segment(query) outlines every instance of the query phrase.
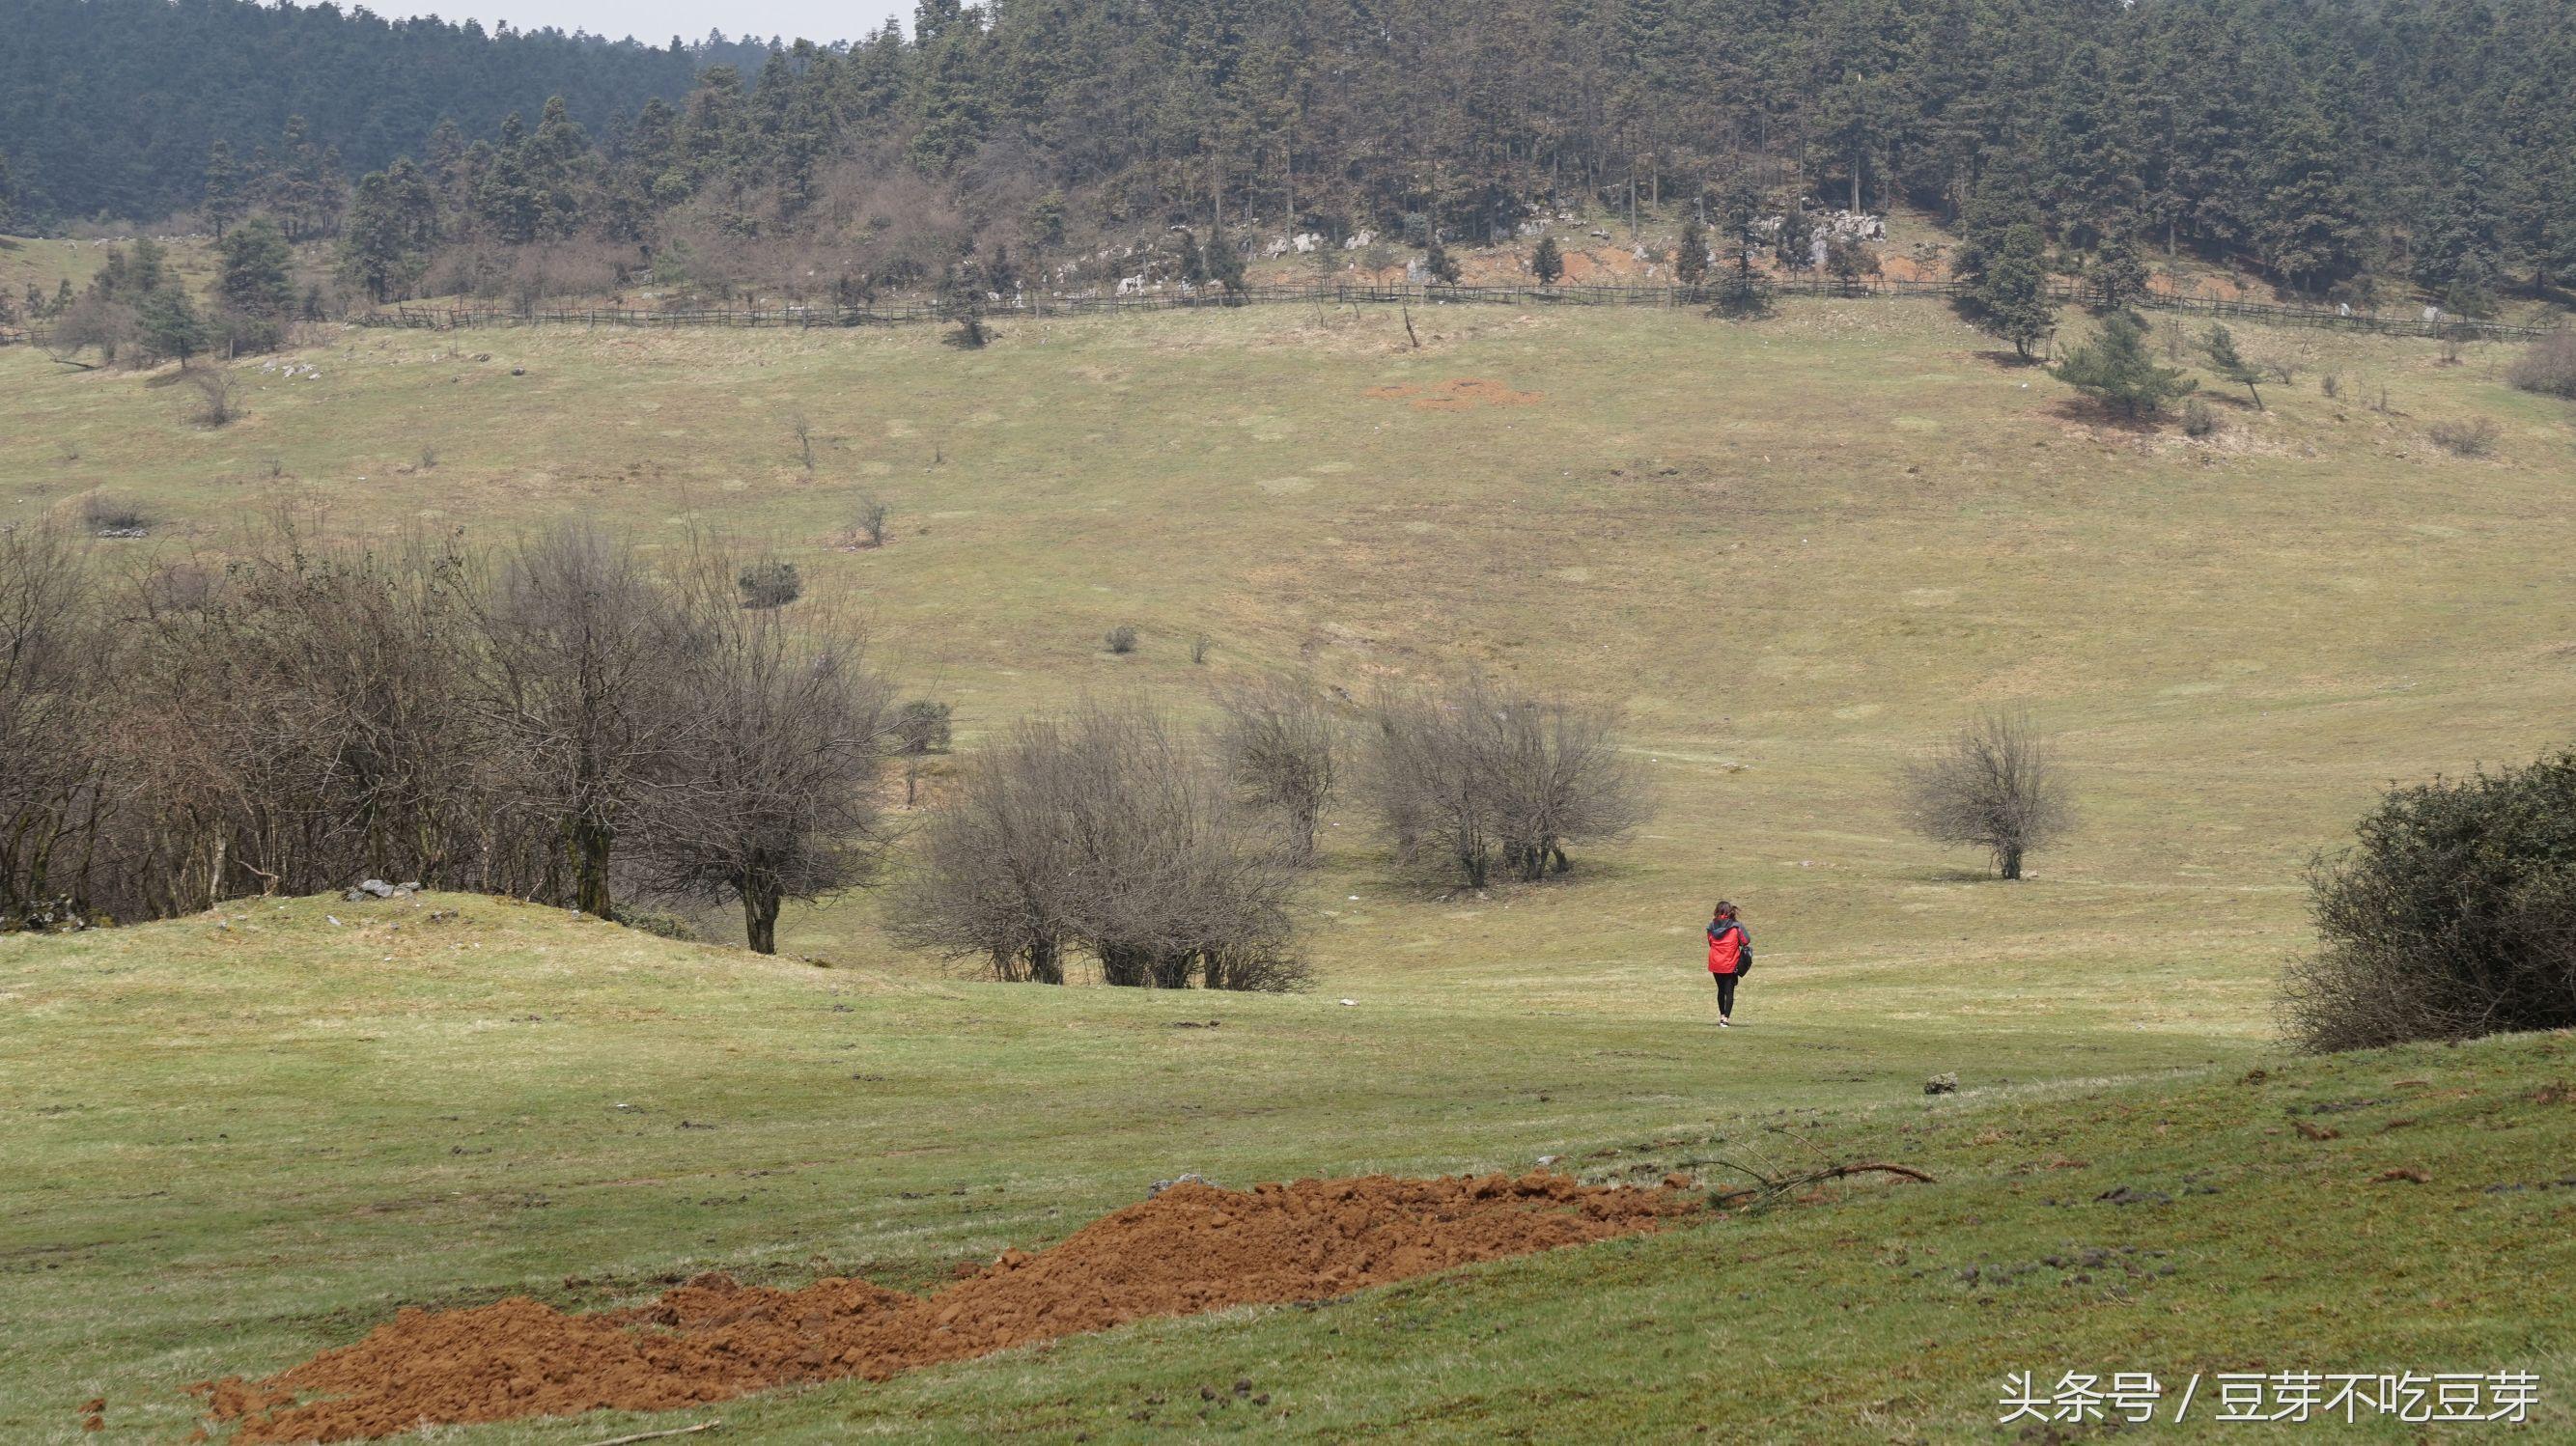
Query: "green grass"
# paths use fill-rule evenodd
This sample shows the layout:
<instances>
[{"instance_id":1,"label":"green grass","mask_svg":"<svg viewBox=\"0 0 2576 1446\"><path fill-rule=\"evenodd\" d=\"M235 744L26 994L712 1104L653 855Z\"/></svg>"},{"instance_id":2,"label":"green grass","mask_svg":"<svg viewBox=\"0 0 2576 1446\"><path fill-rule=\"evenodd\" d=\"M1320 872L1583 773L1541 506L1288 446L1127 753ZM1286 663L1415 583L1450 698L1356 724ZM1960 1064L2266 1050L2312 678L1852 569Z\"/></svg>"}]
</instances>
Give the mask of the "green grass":
<instances>
[{"instance_id":1,"label":"green grass","mask_svg":"<svg viewBox=\"0 0 2576 1446\"><path fill-rule=\"evenodd\" d=\"M1301 664L1348 688L1466 665L1625 703L1664 809L1633 842L1580 852L1572 884L1458 897L1392 878L1358 810L1339 814L1306 910L1318 990L1279 1000L985 986L885 942L867 895L792 915L783 942L833 969L692 949L492 904L390 936L323 902L78 939L0 941L12 1047L0 1059L12 1143L0 1436L68 1435L71 1404L104 1389L117 1430L182 1427L185 1379L276 1366L412 1302L483 1300L517 1288L594 1305L709 1265L787 1280L830 1266L917 1285L957 1260L1047 1240L1181 1169L1224 1179L1525 1165L1793 1125L1821 1154L1918 1148L1945 1184L1419 1285L1348 1306L1161 1326L895 1383L792 1394L716 1413L819 1439L844 1429L1119 1434L1147 1396L1252 1373L1318 1434L1660 1434L1711 1419L1733 1436L1975 1436L2001 1369L2267 1360L2329 1368L2566 1360L2560 1318L2529 1293L2559 1259L2569 1196L2461 1194L2567 1152L2567 1115L2510 1106L2565 1064L2545 1041L2307 1065L2262 1091L2230 1083L2268 1052L2272 979L2307 936L2298 872L2388 781L2530 756L2576 717L2576 426L2567 407L2506 389L2495 351L2246 329L2245 347L2303 369L2205 443L2099 426L1929 303L1801 304L1754 328L1665 313L1417 312L1418 352L1392 314L1261 311L1003 325L993 349L961 354L928 333L332 333L292 383L246 368L246 420L206 431L173 390L0 351L0 521L71 508L92 489L145 497L166 520L120 558L211 546L277 499L323 505L334 529L508 528L583 509L669 542L694 518L778 542L815 587L855 591L886 662L958 708L961 752L1024 711L1141 687L1183 700L1241 670ZM1891 771L1979 702L2013 700L2063 735L2086 827L2011 887L1897 829ZM2121 1242L2198 1252L2151 1307L2049 1283L1976 1305L1942 1271ZM2479 1091L2410 1129L2313 1147L2281 1131L2280 1089L2383 1096L2408 1077ZM1713 1039L1696 929L1719 894L1741 901L1763 950L1741 1033ZM1371 393L1470 377L1537 394L1526 405L1437 412ZM2202 1167L2228 1172L2223 1195L2117 1210L2092 1195ZM2424 427L2481 414L2505 428L2493 459L2446 456ZM862 489L894 504L890 547L841 550ZM2365 1186L2384 1154L2433 1171L2435 1187ZM1921 1078L1955 1068L1971 1096L1925 1105ZM825 440L806 474L785 420L799 412ZM594 1422L466 1436L596 1440ZM1100 651L1115 622L1143 629L1139 656ZM2015 1176L2042 1148L2093 1166Z\"/></svg>"},{"instance_id":2,"label":"green grass","mask_svg":"<svg viewBox=\"0 0 2576 1446\"><path fill-rule=\"evenodd\" d=\"M247 903L212 917L62 939L0 939L0 977L17 1043L0 1069L13 1138L0 1287L13 1347L0 1367L0 1436L68 1440L81 1399L104 1393L117 1430L168 1438L189 1424L188 1380L275 1367L355 1336L402 1304L477 1304L514 1291L577 1307L631 1301L702 1268L773 1282L848 1271L918 1289L956 1263L1051 1240L1186 1168L1235 1184L1322 1172L1526 1169L1538 1154L1566 1155L1595 1178L1649 1178L1719 1156L1777 1169L1826 1159L1893 1158L1935 1173L1936 1187L1853 1187L1826 1202L1409 1285L1329 1305L1160 1324L895 1382L801 1390L702 1412L788 1440L929 1429L946 1436L1152 1435L1127 1414L1194 1427L1198 1385L1249 1377L1274 1398L1268 1423L1311 1433L1664 1435L1707 1421L1738 1439L1972 1436L2006 1369L2557 1368L2576 1364L2555 1292L2575 1259L2576 1191L2481 1192L2567 1175L2576 1104L2531 1096L2576 1074L2576 1047L2552 1036L2284 1066L2259 1085L2167 1042L2099 1041L2099 1068L2042 1029L1916 1029L1779 986L1757 1027L1715 1037L1692 990L1653 991L1616 1016L1541 1014L1466 1001L1196 996L926 983L673 944L529 906L437 896L385 904ZM593 1441L625 1427L593 1417L465 1432L475 1441ZM2287 1116L2322 1103L2345 1138L2320 1145L2291 1134ZM1919 1082L1936 1065L1962 1071L1966 1094L1927 1101ZM2090 1271L2038 1262L2124 1246L2145 1252ZM2094 1198L2124 1185L2172 1200L2120 1207ZM2372 1182L2399 1166L2428 1170L2432 1185Z\"/></svg>"}]
</instances>

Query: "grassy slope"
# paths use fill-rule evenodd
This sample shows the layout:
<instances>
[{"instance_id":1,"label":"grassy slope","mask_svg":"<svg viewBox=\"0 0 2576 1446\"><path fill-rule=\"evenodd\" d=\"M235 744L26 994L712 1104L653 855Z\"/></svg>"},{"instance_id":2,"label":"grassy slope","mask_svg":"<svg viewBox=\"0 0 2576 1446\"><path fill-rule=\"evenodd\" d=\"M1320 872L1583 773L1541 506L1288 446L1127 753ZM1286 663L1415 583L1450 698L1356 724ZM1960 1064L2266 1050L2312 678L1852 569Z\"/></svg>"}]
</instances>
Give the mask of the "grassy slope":
<instances>
[{"instance_id":1,"label":"grassy slope","mask_svg":"<svg viewBox=\"0 0 2576 1446\"><path fill-rule=\"evenodd\" d=\"M136 976L125 1011L94 1001L11 1057L13 1099L128 1098L122 1121L62 1115L63 1168L15 1185L48 1204L12 1247L86 1246L92 1305L4 1367L8 1419L56 1427L42 1362L70 1357L107 1387L147 1359L156 1385L345 1338L391 1304L584 1276L626 1284L705 1262L800 1273L806 1254L899 1277L1061 1228L1179 1168L1243 1176L1510 1163L1577 1145L1674 1136L1757 1109L1904 1107L1924 1073L1961 1067L1976 1086L2243 1067L2261 1051L2271 972L2303 936L2296 870L2384 780L2526 755L2562 732L2576 688L2568 411L2504 389L2487 352L2445 369L2430 346L2283 333L2248 340L2308 369L2206 445L2099 429L2062 411L2062 392L1926 304L1805 305L1751 329L1662 314L1418 313L1419 353L1389 314L1244 313L1023 325L979 355L906 334L354 334L307 354L318 380L251 380L248 419L216 433L186 425L175 393L0 351L0 520L114 486L162 509L161 548L206 542L279 493L327 504L338 527L509 526L583 508L670 538L692 514L777 538L819 582L863 589L890 657L959 707L963 739L1086 688L1195 692L1212 674L1301 661L1349 686L1465 662L1626 700L1667 793L1663 817L1568 888L1452 900L1393 883L1349 816L1312 900L1319 993L1283 1001L1105 998L980 987L884 946L864 898L791 918L787 946L852 967L829 974L642 944L633 976L503 974L515 997L415 1009L381 977L224 939L260 967ZM2011 889L1897 833L1888 769L1974 699L2028 699L2083 769L2088 829ZM1765 949L1748 1031L1713 1053L1693 931L1716 892L1743 900ZM12 970L179 958L188 926L121 939L8 945ZM229 1100L289 1173L172 1173L170 1147L211 1154ZM1439 412L1370 392L1477 377L1539 395L1526 405ZM898 541L876 554L833 549L862 487L895 502ZM2441 455L2424 425L2483 412L2507 429L2494 460ZM778 1009L782 989L840 989L865 1019ZM811 477L795 462L784 419L802 411L827 439ZM1143 656L1103 657L1100 631L1124 619L1146 628ZM1165 1032L1172 1019L1214 1012L1225 1030ZM651 1088L649 1126L608 1113ZM1210 669L1186 662L1195 632L1217 641ZM284 927L348 939L293 909Z\"/></svg>"},{"instance_id":2,"label":"grassy slope","mask_svg":"<svg viewBox=\"0 0 2576 1446\"><path fill-rule=\"evenodd\" d=\"M2549 1037L2282 1066L2252 1085L2240 1063L2006 1087L2030 1062L1998 1045L1948 1055L1897 1028L1781 1021L1725 1037L1605 1020L1531 1021L1510 1012L946 985L756 960L491 901L436 897L381 905L307 901L64 940L0 939L0 978L17 1044L0 1064L15 1166L0 1189L0 1305L13 1345L0 1365L0 1436L69 1439L80 1399L105 1393L116 1429L172 1435L189 1419L179 1385L204 1374L268 1368L355 1335L402 1303L477 1303L514 1290L577 1306L627 1301L703 1267L785 1282L828 1269L925 1286L955 1262L1049 1240L1186 1167L1235 1183L1325 1170L1523 1168L1537 1152L1572 1154L1595 1176L1645 1176L1716 1155L1780 1165L1857 1155L1901 1159L1941 1176L1938 1187L1858 1188L1824 1203L1299 1310L1159 1325L889 1384L816 1388L705 1412L788 1439L841 1439L860 1426L969 1435L1143 1434L1128 1413L1194 1426L1198 1385L1251 1377L1273 1405L1217 1413L1327 1435L1388 1428L1463 1436L1570 1428L1656 1435L1711 1421L1742 1437L1880 1439L1971 1434L2006 1369L2433 1368L2576 1365L2576 1336L2553 1294L2575 1261L2576 1191L2481 1192L2561 1176L2576 1147L2576 1101L2530 1098L2576 1074L2576 1045ZM592 1441L624 1428L597 1418L468 1433L475 1440ZM1970 1092L1927 1101L1913 1088L1926 1059L1961 1064ZM2291 1134L2286 1115L2322 1104L2346 1138L2320 1145ZM2040 1264L2091 1248L2141 1251L2094 1268ZM2172 1201L2116 1207L2094 1198L2123 1184ZM2432 1185L2371 1183L2398 1166L2428 1170Z\"/></svg>"}]
</instances>

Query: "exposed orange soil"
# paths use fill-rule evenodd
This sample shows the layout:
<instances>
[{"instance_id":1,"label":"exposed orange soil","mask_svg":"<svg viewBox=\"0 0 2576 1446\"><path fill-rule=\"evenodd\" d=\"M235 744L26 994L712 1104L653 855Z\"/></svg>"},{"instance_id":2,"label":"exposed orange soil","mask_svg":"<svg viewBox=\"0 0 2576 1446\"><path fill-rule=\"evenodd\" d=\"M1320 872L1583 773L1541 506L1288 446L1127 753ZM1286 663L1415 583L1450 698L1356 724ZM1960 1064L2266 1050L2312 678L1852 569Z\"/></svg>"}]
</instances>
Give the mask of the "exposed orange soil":
<instances>
[{"instance_id":1,"label":"exposed orange soil","mask_svg":"<svg viewBox=\"0 0 2576 1446\"><path fill-rule=\"evenodd\" d=\"M390 1435L426 1424L469 1423L600 1409L660 1410L714 1401L785 1383L856 1377L874 1378L1150 1318L1327 1297L1466 1264L1636 1233L1706 1206L1671 1180L1654 1189L1583 1186L1561 1175L1410 1180L1382 1176L1263 1185L1240 1192L1187 1183L1097 1220L1056 1246L1031 1255L1016 1250L932 1296L914 1297L838 1277L793 1291L741 1286L725 1275L704 1275L637 1309L570 1315L523 1296L480 1308L439 1312L405 1309L361 1340L259 1381L233 1377L198 1384L215 1421L238 1423L238 1442L332 1441Z\"/></svg>"},{"instance_id":2,"label":"exposed orange soil","mask_svg":"<svg viewBox=\"0 0 2576 1446\"><path fill-rule=\"evenodd\" d=\"M1517 391L1495 381L1479 378L1463 378L1428 386L1393 384L1367 388L1363 394L1371 399L1408 401L1418 411L1464 411L1478 406L1501 407L1523 407L1535 405L1544 400L1544 393Z\"/></svg>"}]
</instances>

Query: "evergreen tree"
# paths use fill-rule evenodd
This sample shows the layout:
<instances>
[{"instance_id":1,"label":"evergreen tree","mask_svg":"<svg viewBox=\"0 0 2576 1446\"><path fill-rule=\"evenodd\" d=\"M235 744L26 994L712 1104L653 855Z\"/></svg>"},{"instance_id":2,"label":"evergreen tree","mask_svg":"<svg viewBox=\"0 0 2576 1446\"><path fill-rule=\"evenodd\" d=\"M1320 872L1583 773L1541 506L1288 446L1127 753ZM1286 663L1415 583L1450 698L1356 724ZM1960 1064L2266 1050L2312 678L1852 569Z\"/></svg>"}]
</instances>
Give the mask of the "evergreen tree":
<instances>
[{"instance_id":1,"label":"evergreen tree","mask_svg":"<svg viewBox=\"0 0 2576 1446\"><path fill-rule=\"evenodd\" d=\"M1694 216L1684 224L1678 240L1674 262L1676 278L1685 286L1696 287L1704 281L1708 266L1708 235L1706 227Z\"/></svg>"},{"instance_id":2,"label":"evergreen tree","mask_svg":"<svg viewBox=\"0 0 2576 1446\"><path fill-rule=\"evenodd\" d=\"M2133 313L2118 313L2104 318L2095 336L2071 350L2064 361L2052 370L2056 377L2130 420L2154 416L2169 402L2196 389L2196 384L2183 376L2181 370L2157 366L2147 352L2145 323Z\"/></svg>"},{"instance_id":3,"label":"evergreen tree","mask_svg":"<svg viewBox=\"0 0 2576 1446\"><path fill-rule=\"evenodd\" d=\"M2229 330L2222 325L2213 324L2204 340L2204 349L2213 372L2224 380L2247 386L2250 396L2259 410L2264 410L2257 385L2261 377L2261 369L2241 355Z\"/></svg>"},{"instance_id":4,"label":"evergreen tree","mask_svg":"<svg viewBox=\"0 0 2576 1446\"><path fill-rule=\"evenodd\" d=\"M381 305L407 284L412 274L415 255L415 234L395 182L387 172L373 172L361 178L349 209L339 248L339 275L366 292L370 300Z\"/></svg>"},{"instance_id":5,"label":"evergreen tree","mask_svg":"<svg viewBox=\"0 0 2576 1446\"><path fill-rule=\"evenodd\" d=\"M1759 194L1749 179L1739 172L1730 181L1720 194L1718 208L1722 226L1734 251L1739 282L1749 284L1755 241L1755 226L1760 217L1761 203Z\"/></svg>"},{"instance_id":6,"label":"evergreen tree","mask_svg":"<svg viewBox=\"0 0 2576 1446\"><path fill-rule=\"evenodd\" d=\"M216 293L223 310L229 314L272 322L282 321L294 306L294 290L289 271L293 255L280 229L272 219L259 215L239 225L217 245L220 261Z\"/></svg>"},{"instance_id":7,"label":"evergreen tree","mask_svg":"<svg viewBox=\"0 0 2576 1446\"><path fill-rule=\"evenodd\" d=\"M1457 284L1461 274L1458 264L1446 249L1436 225L1430 235L1424 265L1425 272L1435 282L1447 285Z\"/></svg>"},{"instance_id":8,"label":"evergreen tree","mask_svg":"<svg viewBox=\"0 0 2576 1446\"><path fill-rule=\"evenodd\" d=\"M1808 269L1813 261L1815 227L1802 198L1794 199L1782 216L1774 251L1782 266L1793 275Z\"/></svg>"},{"instance_id":9,"label":"evergreen tree","mask_svg":"<svg viewBox=\"0 0 2576 1446\"><path fill-rule=\"evenodd\" d=\"M205 348L206 332L204 322L198 315L184 287L174 282L160 285L145 293L136 308L136 318L144 344L155 354L184 362Z\"/></svg>"},{"instance_id":10,"label":"evergreen tree","mask_svg":"<svg viewBox=\"0 0 2576 1446\"><path fill-rule=\"evenodd\" d=\"M0 150L0 233L6 233L14 223L16 188L6 150Z\"/></svg>"},{"instance_id":11,"label":"evergreen tree","mask_svg":"<svg viewBox=\"0 0 2576 1446\"><path fill-rule=\"evenodd\" d=\"M2084 275L2088 305L2099 314L2128 310L2147 292L2148 270L2128 237L2120 235L2106 239Z\"/></svg>"},{"instance_id":12,"label":"evergreen tree","mask_svg":"<svg viewBox=\"0 0 2576 1446\"><path fill-rule=\"evenodd\" d=\"M229 143L219 138L210 144L202 179L201 210L214 227L216 238L222 240L231 224L239 219L244 211L242 178L235 164Z\"/></svg>"},{"instance_id":13,"label":"evergreen tree","mask_svg":"<svg viewBox=\"0 0 2576 1446\"><path fill-rule=\"evenodd\" d=\"M2029 360L2032 346L2054 329L2056 311L2048 293L2044 245L2036 228L2026 224L2013 227L2000 244L2000 249L1985 266L1969 294L1981 328L2013 345L2020 359Z\"/></svg>"},{"instance_id":14,"label":"evergreen tree","mask_svg":"<svg viewBox=\"0 0 2576 1446\"><path fill-rule=\"evenodd\" d=\"M2293 290L2314 292L2353 273L2359 266L2360 228L2354 203L2342 178L2345 167L2335 152L2322 118L2303 106L2263 150L2265 182L2259 217L2250 228L2252 245L2262 265Z\"/></svg>"},{"instance_id":15,"label":"evergreen tree","mask_svg":"<svg viewBox=\"0 0 2576 1446\"><path fill-rule=\"evenodd\" d=\"M1208 267L1206 258L1193 231L1187 228L1181 228L1174 234L1175 266L1184 281L1194 286L1204 283L1208 278Z\"/></svg>"},{"instance_id":16,"label":"evergreen tree","mask_svg":"<svg viewBox=\"0 0 2576 1446\"><path fill-rule=\"evenodd\" d=\"M2503 217L2491 199L2484 156L2472 155L2460 164L2450 184L2444 188L2424 218L2413 253L2411 273L2416 283L2437 296L2457 289L2480 295L2491 289L2501 273Z\"/></svg>"},{"instance_id":17,"label":"evergreen tree","mask_svg":"<svg viewBox=\"0 0 2576 1446\"><path fill-rule=\"evenodd\" d=\"M1206 269L1210 279L1222 285L1231 293L1242 293L1246 288L1243 254L1237 244L1222 228L1212 232L1205 254Z\"/></svg>"},{"instance_id":18,"label":"evergreen tree","mask_svg":"<svg viewBox=\"0 0 2576 1446\"><path fill-rule=\"evenodd\" d=\"M1551 286L1562 276L1564 269L1562 253L1553 236L1542 236L1534 251L1531 262L1532 272L1543 286Z\"/></svg>"}]
</instances>

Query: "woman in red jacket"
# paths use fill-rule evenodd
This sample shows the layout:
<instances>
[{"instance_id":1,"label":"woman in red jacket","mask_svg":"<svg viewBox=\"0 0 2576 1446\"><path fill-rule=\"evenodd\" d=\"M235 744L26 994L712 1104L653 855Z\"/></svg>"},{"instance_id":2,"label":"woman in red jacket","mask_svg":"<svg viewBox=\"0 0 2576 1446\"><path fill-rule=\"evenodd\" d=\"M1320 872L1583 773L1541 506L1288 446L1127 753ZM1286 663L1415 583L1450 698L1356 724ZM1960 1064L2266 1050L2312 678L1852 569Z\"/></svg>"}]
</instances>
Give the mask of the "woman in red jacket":
<instances>
[{"instance_id":1,"label":"woman in red jacket","mask_svg":"<svg viewBox=\"0 0 2576 1446\"><path fill-rule=\"evenodd\" d=\"M1722 901L1716 905L1707 932L1709 947L1709 968L1717 987L1721 1027L1731 1027L1731 1014L1739 980L1750 970L1754 958L1749 934L1738 921L1736 906Z\"/></svg>"}]
</instances>

